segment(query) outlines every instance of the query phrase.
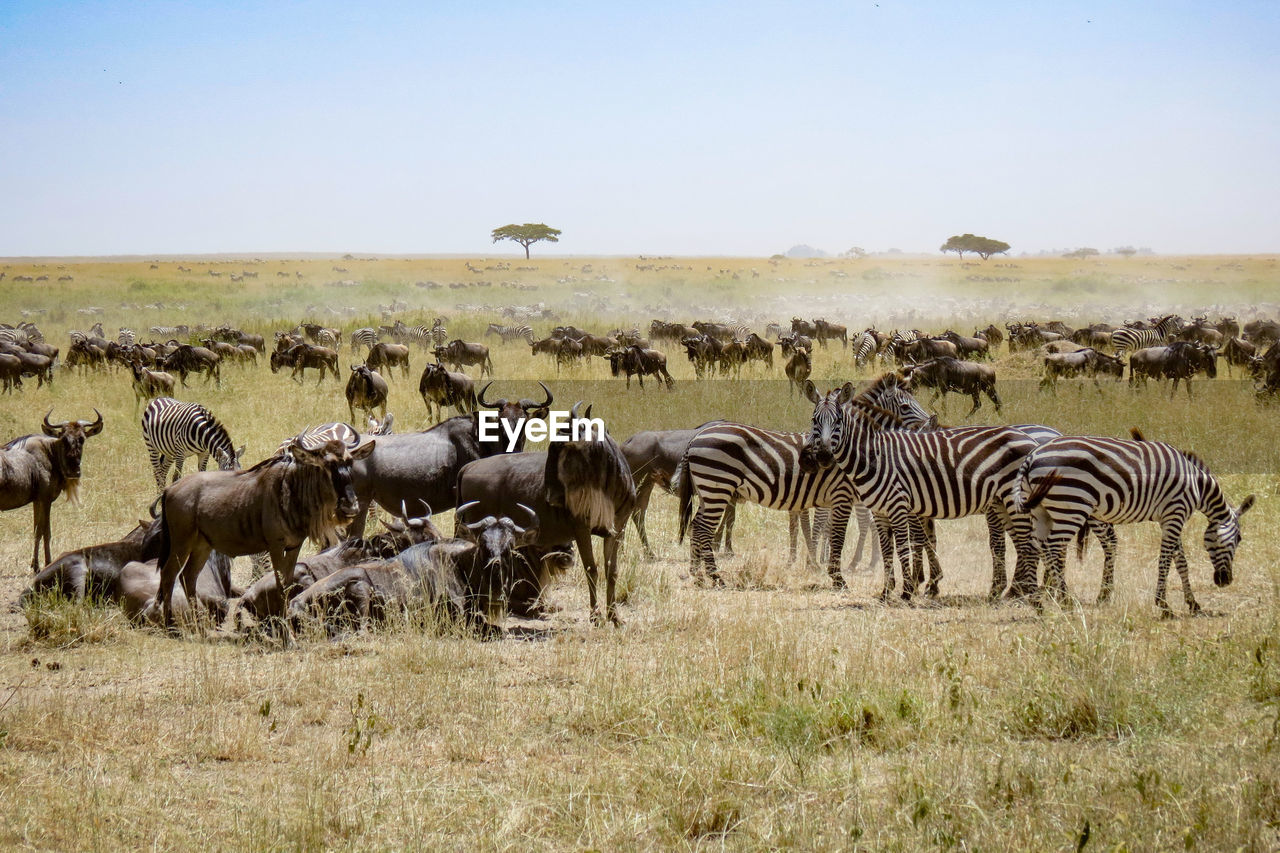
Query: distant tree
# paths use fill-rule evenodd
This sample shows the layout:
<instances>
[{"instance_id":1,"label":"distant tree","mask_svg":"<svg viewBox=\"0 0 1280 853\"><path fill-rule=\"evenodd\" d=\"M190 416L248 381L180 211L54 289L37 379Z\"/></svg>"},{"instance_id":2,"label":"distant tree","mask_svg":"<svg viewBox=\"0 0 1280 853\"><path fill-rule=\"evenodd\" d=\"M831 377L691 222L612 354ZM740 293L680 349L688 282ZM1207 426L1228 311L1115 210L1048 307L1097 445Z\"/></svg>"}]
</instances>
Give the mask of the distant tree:
<instances>
[{"instance_id":1,"label":"distant tree","mask_svg":"<svg viewBox=\"0 0 1280 853\"><path fill-rule=\"evenodd\" d=\"M1114 249L1113 252L1126 258L1131 257L1136 254L1138 250L1131 246L1122 246Z\"/></svg>"},{"instance_id":2,"label":"distant tree","mask_svg":"<svg viewBox=\"0 0 1280 853\"><path fill-rule=\"evenodd\" d=\"M988 259L991 255L1005 253L1011 248L1009 244L1001 241L966 233L962 235L953 235L939 248L943 253L956 252L961 259L965 251L977 254L984 260Z\"/></svg>"},{"instance_id":3,"label":"distant tree","mask_svg":"<svg viewBox=\"0 0 1280 853\"><path fill-rule=\"evenodd\" d=\"M1089 247L1081 247L1072 251L1064 253L1061 257L1075 259L1082 259L1087 257L1100 255L1097 249Z\"/></svg>"},{"instance_id":4,"label":"distant tree","mask_svg":"<svg viewBox=\"0 0 1280 853\"><path fill-rule=\"evenodd\" d=\"M530 256L529 246L534 243L543 241L550 242L557 242L562 231L548 226L542 223L526 223L522 225L510 224L494 229L491 234L494 243L504 240L510 240L524 246L527 260Z\"/></svg>"},{"instance_id":5,"label":"distant tree","mask_svg":"<svg viewBox=\"0 0 1280 853\"><path fill-rule=\"evenodd\" d=\"M861 247L854 246L839 256L842 258L850 258L857 259L865 257L867 254L866 250Z\"/></svg>"}]
</instances>

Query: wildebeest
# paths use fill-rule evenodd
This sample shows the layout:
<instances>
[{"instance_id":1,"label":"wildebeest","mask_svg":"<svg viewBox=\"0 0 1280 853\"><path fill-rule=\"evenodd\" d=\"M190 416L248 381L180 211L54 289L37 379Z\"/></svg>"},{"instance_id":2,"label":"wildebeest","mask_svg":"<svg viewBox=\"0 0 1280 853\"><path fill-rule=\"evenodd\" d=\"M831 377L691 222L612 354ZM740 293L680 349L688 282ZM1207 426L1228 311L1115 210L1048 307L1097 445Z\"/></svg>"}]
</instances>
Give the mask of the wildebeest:
<instances>
[{"instance_id":1,"label":"wildebeest","mask_svg":"<svg viewBox=\"0 0 1280 853\"><path fill-rule=\"evenodd\" d=\"M815 338L824 349L828 340L841 340L843 348L848 348L847 328L843 325L831 323L823 318L814 320Z\"/></svg>"},{"instance_id":2,"label":"wildebeest","mask_svg":"<svg viewBox=\"0 0 1280 853\"><path fill-rule=\"evenodd\" d=\"M460 339L455 339L447 344L436 346L433 351L438 362L444 364L450 365L459 370L468 365L478 365L480 369L480 375L492 374L493 366L488 347L482 344L466 342Z\"/></svg>"},{"instance_id":3,"label":"wildebeest","mask_svg":"<svg viewBox=\"0 0 1280 853\"><path fill-rule=\"evenodd\" d=\"M136 361L130 364L133 377L132 385L135 395L135 415L140 404L144 401L173 395L175 386L175 379L166 372L149 370L140 363Z\"/></svg>"},{"instance_id":4,"label":"wildebeest","mask_svg":"<svg viewBox=\"0 0 1280 853\"><path fill-rule=\"evenodd\" d=\"M567 442L550 442L547 451L489 456L466 465L457 477L457 505L476 502L482 513L495 516L519 517L521 503L533 509L539 521L537 545L576 543L587 577L592 621L598 624L605 618L620 625L615 598L619 546L636 500L635 485L625 456L615 441L602 430L600 435ZM593 535L602 537L605 578L605 607L602 615L597 598L598 569L590 540ZM581 402L571 408L571 419L578 419ZM584 416L590 420L590 406Z\"/></svg>"},{"instance_id":5,"label":"wildebeest","mask_svg":"<svg viewBox=\"0 0 1280 853\"><path fill-rule=\"evenodd\" d=\"M812 361L808 351L803 347L797 347L785 366L784 370L789 380L789 396L798 390L803 396L805 383L809 379L812 369Z\"/></svg>"},{"instance_id":6,"label":"wildebeest","mask_svg":"<svg viewBox=\"0 0 1280 853\"><path fill-rule=\"evenodd\" d=\"M161 365L165 370L177 373L183 386L187 386L186 377L191 373L204 373L206 383L212 378L220 388L220 356L203 346L199 347L172 341L176 346L162 361Z\"/></svg>"},{"instance_id":7,"label":"wildebeest","mask_svg":"<svg viewBox=\"0 0 1280 853\"><path fill-rule=\"evenodd\" d=\"M368 507L374 502L394 516L403 505L416 506L421 501L438 513L455 506L455 485L459 471L467 463L488 455L505 452L509 442L500 423L498 440L481 442L479 438L479 411L468 415L452 417L425 431L390 435L378 439L377 448L368 458L358 461L353 468L354 486L358 500L357 517L348 529L349 535L360 536L364 530ZM496 410L500 421L512 425L528 417L545 417L553 401L552 393L543 385L546 401L500 399L485 408ZM523 432L519 432L516 450L523 446Z\"/></svg>"},{"instance_id":8,"label":"wildebeest","mask_svg":"<svg viewBox=\"0 0 1280 853\"><path fill-rule=\"evenodd\" d=\"M33 573L39 569L40 543L44 542L44 561L49 563L51 531L50 516L51 504L64 492L71 503L77 502L84 441L102 431L104 418L95 410L97 417L93 422L77 420L55 424L48 420L52 410L43 418L43 435L28 435L13 439L0 449L0 511L19 508L29 503L33 505L34 540L32 564Z\"/></svg>"},{"instance_id":9,"label":"wildebeest","mask_svg":"<svg viewBox=\"0 0 1280 853\"><path fill-rule=\"evenodd\" d=\"M147 606L154 600L159 588L160 576L157 558L146 561L132 561L123 566L120 573L116 599L121 605L127 617L133 622L156 621L161 614L155 609ZM230 575L231 559L214 550L209 556L197 576L195 602L211 617L215 624L221 624L227 614L230 599L240 597L243 591L233 586ZM183 588L173 590L173 611L176 619L185 619L191 612L191 601L186 597Z\"/></svg>"},{"instance_id":10,"label":"wildebeest","mask_svg":"<svg viewBox=\"0 0 1280 853\"><path fill-rule=\"evenodd\" d=\"M40 570L33 578L29 587L22 594L19 604L24 605L35 595L54 591L67 599L78 600L88 598L98 600L112 600L117 597L120 572L128 562L154 560L159 556L160 534L159 522L154 521L142 521L121 539L64 553Z\"/></svg>"},{"instance_id":11,"label":"wildebeest","mask_svg":"<svg viewBox=\"0 0 1280 853\"><path fill-rule=\"evenodd\" d=\"M388 367L388 375L392 374L395 366L401 367L403 377L408 378L410 369L410 350L408 346L383 342L377 342L371 347L364 364L373 370L381 370Z\"/></svg>"},{"instance_id":12,"label":"wildebeest","mask_svg":"<svg viewBox=\"0 0 1280 853\"><path fill-rule=\"evenodd\" d=\"M605 358L610 362L611 374L616 377L625 372L626 377L626 387L629 388L631 376L636 374L640 385L643 389L643 379L645 375L654 375L670 389L674 386L674 379L667 370L665 354L657 350L643 348L637 344L621 349L611 350L605 353Z\"/></svg>"},{"instance_id":13,"label":"wildebeest","mask_svg":"<svg viewBox=\"0 0 1280 853\"><path fill-rule=\"evenodd\" d=\"M1220 352L1228 366L1229 377L1232 371L1232 367L1240 367L1248 370L1251 359L1256 355L1257 349L1254 345L1237 337L1233 337L1228 339Z\"/></svg>"},{"instance_id":14,"label":"wildebeest","mask_svg":"<svg viewBox=\"0 0 1280 853\"><path fill-rule=\"evenodd\" d=\"M1002 405L995 389L996 375L993 367L948 357L940 357L923 362L908 368L903 374L911 389L930 388L934 391L933 401L937 401L949 392L969 395L974 403L969 416L981 406L979 394L985 393L999 411Z\"/></svg>"},{"instance_id":15,"label":"wildebeest","mask_svg":"<svg viewBox=\"0 0 1280 853\"><path fill-rule=\"evenodd\" d=\"M273 353L270 362L272 372L276 373L281 367L288 366L292 367L291 378L301 382L305 377L305 370L309 368L317 369L319 373L317 385L321 383L327 371L331 373L334 379L338 379L338 354L336 350L303 343L293 345L283 353Z\"/></svg>"},{"instance_id":16,"label":"wildebeest","mask_svg":"<svg viewBox=\"0 0 1280 853\"><path fill-rule=\"evenodd\" d=\"M681 344L685 347L688 359L695 369L695 374L698 379L702 378L709 372L713 372L715 368L720 362L724 345L721 341L708 335L699 334L681 339Z\"/></svg>"},{"instance_id":17,"label":"wildebeest","mask_svg":"<svg viewBox=\"0 0 1280 853\"><path fill-rule=\"evenodd\" d=\"M773 367L773 358L774 344L767 340L752 332L744 342L746 357L748 361L754 360L763 361L768 367Z\"/></svg>"},{"instance_id":18,"label":"wildebeest","mask_svg":"<svg viewBox=\"0 0 1280 853\"><path fill-rule=\"evenodd\" d=\"M1124 364L1122 360L1105 354L1091 348L1086 347L1076 351L1046 354L1044 358L1044 374L1040 383L1041 390L1047 388L1056 391L1057 379L1084 375L1094 377L1096 386L1098 374L1111 375L1118 379L1123 377Z\"/></svg>"},{"instance_id":19,"label":"wildebeest","mask_svg":"<svg viewBox=\"0 0 1280 853\"><path fill-rule=\"evenodd\" d=\"M959 359L959 349L952 341L930 338L919 338L915 340L899 343L896 355L900 364L922 363L931 359L944 358Z\"/></svg>"},{"instance_id":20,"label":"wildebeest","mask_svg":"<svg viewBox=\"0 0 1280 853\"><path fill-rule=\"evenodd\" d=\"M1177 383L1183 380L1186 384L1188 396L1192 395L1190 379L1197 373L1204 372L1209 379L1216 378L1216 348L1185 341L1176 341L1165 346L1149 347L1137 350L1130 355L1129 362L1130 369L1129 384L1133 385L1140 378L1144 387L1149 377L1173 379L1170 396L1176 393Z\"/></svg>"},{"instance_id":21,"label":"wildebeest","mask_svg":"<svg viewBox=\"0 0 1280 853\"><path fill-rule=\"evenodd\" d=\"M990 343L983 338L962 336L952 330L947 330L940 337L956 345L959 357L963 359L990 359Z\"/></svg>"},{"instance_id":22,"label":"wildebeest","mask_svg":"<svg viewBox=\"0 0 1280 853\"><path fill-rule=\"evenodd\" d=\"M817 329L816 324L804 320L798 317L793 317L791 323L791 330L793 334L798 334L812 338L817 336Z\"/></svg>"},{"instance_id":23,"label":"wildebeest","mask_svg":"<svg viewBox=\"0 0 1280 853\"><path fill-rule=\"evenodd\" d=\"M447 370L442 364L429 362L425 366L419 382L419 392L427 408L429 416L438 421L443 420L443 408L448 407L455 407L460 415L475 411L479 408L473 380L464 373Z\"/></svg>"},{"instance_id":24,"label":"wildebeest","mask_svg":"<svg viewBox=\"0 0 1280 853\"><path fill-rule=\"evenodd\" d=\"M385 420L389 390L387 383L380 374L372 370L366 365L351 365L352 372L345 389L345 394L349 407L351 421L355 421L355 408L360 408L370 416L376 408L380 410L381 416Z\"/></svg>"},{"instance_id":25,"label":"wildebeest","mask_svg":"<svg viewBox=\"0 0 1280 853\"><path fill-rule=\"evenodd\" d=\"M23 371L22 361L15 355L7 353L0 353L0 377L3 381L3 390L12 393L13 387L22 388L21 378Z\"/></svg>"},{"instance_id":26,"label":"wildebeest","mask_svg":"<svg viewBox=\"0 0 1280 853\"><path fill-rule=\"evenodd\" d=\"M179 575L188 601L194 596L196 577L212 549L232 557L268 551L279 587L286 589L293 581L293 571L301 545L309 536L322 542L334 520L349 520L356 514L357 500L352 485L351 464L370 456L380 438L351 450L341 441L329 441L319 450L309 450L296 441L289 448L292 461L273 456L244 471L195 473L166 488L161 499L161 577L155 605L162 606L165 627L173 628L172 589Z\"/></svg>"}]
</instances>

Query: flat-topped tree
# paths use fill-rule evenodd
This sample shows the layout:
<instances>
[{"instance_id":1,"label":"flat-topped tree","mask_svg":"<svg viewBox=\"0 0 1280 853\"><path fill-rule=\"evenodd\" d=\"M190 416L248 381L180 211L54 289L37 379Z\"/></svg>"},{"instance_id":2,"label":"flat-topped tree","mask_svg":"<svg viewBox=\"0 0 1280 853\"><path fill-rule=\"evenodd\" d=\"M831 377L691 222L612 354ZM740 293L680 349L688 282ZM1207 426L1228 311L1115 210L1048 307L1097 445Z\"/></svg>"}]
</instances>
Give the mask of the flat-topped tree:
<instances>
[{"instance_id":1,"label":"flat-topped tree","mask_svg":"<svg viewBox=\"0 0 1280 853\"><path fill-rule=\"evenodd\" d=\"M504 240L509 240L519 243L524 247L527 260L530 256L529 246L534 243L542 241L551 242L558 242L559 235L563 232L559 229L552 228L542 223L526 223L522 225L510 224L494 229L491 234L494 243Z\"/></svg>"},{"instance_id":2,"label":"flat-topped tree","mask_svg":"<svg viewBox=\"0 0 1280 853\"><path fill-rule=\"evenodd\" d=\"M1005 253L1011 248L1009 244L1001 241L966 233L962 235L953 235L939 249L943 252L956 252L962 259L964 252L971 252L977 254L985 261L993 254Z\"/></svg>"}]
</instances>

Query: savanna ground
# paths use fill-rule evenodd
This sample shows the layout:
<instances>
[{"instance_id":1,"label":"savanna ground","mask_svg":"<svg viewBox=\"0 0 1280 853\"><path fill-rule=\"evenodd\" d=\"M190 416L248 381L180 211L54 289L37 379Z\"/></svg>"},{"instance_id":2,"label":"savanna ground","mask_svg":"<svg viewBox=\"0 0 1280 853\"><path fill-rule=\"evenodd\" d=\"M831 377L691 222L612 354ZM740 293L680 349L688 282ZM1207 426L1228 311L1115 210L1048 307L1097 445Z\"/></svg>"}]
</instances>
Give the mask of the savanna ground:
<instances>
[{"instance_id":1,"label":"savanna ground","mask_svg":"<svg viewBox=\"0 0 1280 853\"><path fill-rule=\"evenodd\" d=\"M1006 407L963 418L969 403L952 397L944 422L1046 422L1066 432L1123 435L1130 425L1201 454L1236 501L1256 491L1231 587L1213 588L1196 521L1186 537L1194 588L1208 615L1176 619L1161 622L1152 607L1158 534L1153 525L1122 529L1117 599L1097 608L1100 553L1070 564L1068 581L1081 602L1038 616L1022 604L985 605L990 566L980 523L940 524L944 597L934 606L875 604L881 575L852 569L848 593L787 559L785 517L743 507L726 590L699 589L689 580L686 546L676 545L674 500L655 495L648 524L660 560L644 562L631 531L622 556L623 629L590 628L580 570L565 575L550 596L560 613L490 644L409 617L365 635L302 638L292 649L220 634L176 641L129 625L112 609L46 604L31 627L23 614L0 614L0 846L49 849L184 848L795 848L1274 849L1280 845L1280 559L1275 408L1260 407L1241 381L1197 382L1196 399L1067 382L1056 397L1036 392L1034 358L1003 354L997 363ZM64 353L68 331L101 320L106 328L230 322L264 334L308 318L350 329L379 323L378 305L404 300L409 324L447 316L452 334L476 341L502 305L544 303L561 319L598 331L663 319L733 317L753 324L824 315L846 325L960 330L1010 318L1119 321L1164 310L1280 314L1276 258L995 259L982 265L935 258L876 257L853 261L634 258L498 260L465 259L196 259L132 262L0 261L0 320L15 323L26 309ZM795 430L807 423L810 406L790 397L780 370L749 372L750 381L695 381L682 354L669 348L675 391L623 389L600 361L560 374L524 347L492 340L499 394L532 395L542 377L565 405L587 396L619 440L642 428L689 427L718 416ZM54 386L0 398L0 438L30 433L52 406L55 420L104 413L107 429L87 444L80 505L54 504L54 552L119 537L155 497L127 377L60 374ZM296 384L262 366L225 369L220 390L196 380L178 396L209 405L256 461L306 425L348 418L338 382ZM29 578L30 509L0 514L0 600L14 600ZM391 383L399 431L426 425L416 387L424 356L415 352L412 377ZM861 378L839 346L819 351L814 374L820 386ZM234 285L227 276L244 269L260 276ZM17 275L49 275L49 282L12 283Z\"/></svg>"}]
</instances>

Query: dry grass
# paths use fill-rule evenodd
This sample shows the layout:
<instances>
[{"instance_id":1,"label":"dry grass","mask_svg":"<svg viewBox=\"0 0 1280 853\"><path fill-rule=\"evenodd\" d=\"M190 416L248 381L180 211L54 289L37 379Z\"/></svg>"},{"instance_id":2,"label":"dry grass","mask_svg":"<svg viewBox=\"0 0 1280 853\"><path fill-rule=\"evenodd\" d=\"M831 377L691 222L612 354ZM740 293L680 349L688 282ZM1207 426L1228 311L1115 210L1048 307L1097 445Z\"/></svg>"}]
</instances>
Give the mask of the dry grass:
<instances>
[{"instance_id":1,"label":"dry grass","mask_svg":"<svg viewBox=\"0 0 1280 853\"><path fill-rule=\"evenodd\" d=\"M508 641L482 644L406 620L366 635L304 639L291 649L225 639L172 640L127 626L114 611L44 601L30 616L0 614L0 846L69 849L155 846L277 849L490 848L1070 848L1088 827L1089 847L1273 849L1280 843L1280 556L1274 410L1253 406L1245 387L1222 380L1199 389L1196 403L1115 389L1068 388L1052 399L1029 383L1003 382L1004 414L981 410L975 422L1046 422L1068 431L1120 434L1131 424L1202 454L1236 498L1257 491L1231 588L1212 588L1196 524L1186 540L1197 594L1210 616L1159 621L1152 606L1158 536L1152 527L1122 529L1116 600L1094 607L1101 557L1095 548L1067 580L1084 602L1038 617L1019 605L985 606L990 567L981 524L974 519L940 526L945 598L935 607L875 606L880 576L858 571L847 594L787 559L784 517L745 506L723 590L697 589L687 577L687 551L674 543L674 501L656 496L648 525L661 559L649 564L623 549L624 629L591 629L579 571L553 590L554 620L521 623ZM1274 259L1021 260L973 268L950 261L876 258L831 264L704 259L648 262L696 269L637 271L635 259L534 260L535 271L467 272L461 260L226 264L214 269L261 269L259 280L235 286L176 274L174 264L68 264L62 290L3 283L0 319L16 320L18 308L50 307L41 327L61 346L68 328L87 326L74 307L104 305L106 326L229 320L263 331L299 320L311 300L356 306L348 330L398 295L411 303L408 322L445 312L460 335L475 340L493 314L458 311L454 303L548 303L568 321L597 328L659 316L707 316L717 303L774 319L826 313L857 326L896 315L900 325L972 327L1012 285L965 281L968 275L1019 277L1020 300L1069 306L1105 296L1123 305L1255 302L1275 276ZM103 410L108 428L87 446L82 506L54 505L55 550L113 538L128 529L154 495L126 378L60 377L54 390L29 388L0 407L0 437L31 432L51 405L62 418ZM607 386L599 362L550 384L562 401L588 395L619 438L639 428L688 426L721 415L794 429L809 417L781 383L678 382L674 393ZM227 371L222 390L196 384L180 396L209 404L256 459L304 425L347 417L338 386L300 386L263 368ZM15 599L29 573L30 513L0 514L0 601ZM555 373L520 347L493 344L502 393ZM415 377L393 385L393 407L406 430L422 422ZM817 375L834 380L853 375L842 352L821 352ZM413 289L413 281L493 280L493 288ZM1000 361L1001 377L1033 376L1030 360ZM188 305L186 312L111 307L157 300ZM305 270L303 284L277 285L274 269ZM969 406L953 398L944 417L956 422ZM361 279L361 288L326 288L323 280ZM915 301L929 287L952 301ZM8 276L41 271L13 261ZM521 281L537 290L502 289L502 280ZM672 352L677 380L691 376Z\"/></svg>"}]
</instances>

